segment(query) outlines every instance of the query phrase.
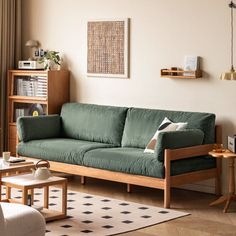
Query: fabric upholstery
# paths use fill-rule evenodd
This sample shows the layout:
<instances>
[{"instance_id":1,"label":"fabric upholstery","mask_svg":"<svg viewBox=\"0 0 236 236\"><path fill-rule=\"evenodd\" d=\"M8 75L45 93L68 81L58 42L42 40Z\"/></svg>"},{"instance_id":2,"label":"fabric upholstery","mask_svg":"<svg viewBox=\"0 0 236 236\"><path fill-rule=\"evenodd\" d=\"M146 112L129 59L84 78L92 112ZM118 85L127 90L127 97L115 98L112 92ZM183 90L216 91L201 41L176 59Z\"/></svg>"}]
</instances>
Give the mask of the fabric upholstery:
<instances>
[{"instance_id":1,"label":"fabric upholstery","mask_svg":"<svg viewBox=\"0 0 236 236\"><path fill-rule=\"evenodd\" d=\"M51 138L57 138L61 136L61 119L59 115L49 115L47 116L27 117L20 117L17 121L17 127L19 138L22 141L26 142L32 140L42 139Z\"/></svg>"},{"instance_id":2,"label":"fabric upholstery","mask_svg":"<svg viewBox=\"0 0 236 236\"><path fill-rule=\"evenodd\" d=\"M7 203L1 203L2 208L4 217L5 219L5 235L2 235L2 233L0 230L0 235L3 236L44 236L45 234L46 227L45 226L45 220L43 216L36 210L28 206L23 205L19 204Z\"/></svg>"},{"instance_id":3,"label":"fabric upholstery","mask_svg":"<svg viewBox=\"0 0 236 236\"><path fill-rule=\"evenodd\" d=\"M110 144L99 143L80 140L60 138L56 139L50 139L34 140L27 142L22 142L18 144L17 150L18 154L22 156L31 157L66 163L72 164L76 164L83 165L83 159L84 153L88 151L93 149L109 147L114 147Z\"/></svg>"},{"instance_id":4,"label":"fabric upholstery","mask_svg":"<svg viewBox=\"0 0 236 236\"><path fill-rule=\"evenodd\" d=\"M109 170L113 171L146 176L161 178L164 178L164 167L163 162L158 161L158 159L154 157L154 154L148 153L144 153L143 149L131 148L102 148L100 149L92 150L85 153L84 158L84 165L90 167ZM216 167L215 166L215 159L208 156L203 156L201 157L196 157L188 159L180 160L172 162L171 175L181 174L186 172L202 170Z\"/></svg>"},{"instance_id":5,"label":"fabric upholstery","mask_svg":"<svg viewBox=\"0 0 236 236\"><path fill-rule=\"evenodd\" d=\"M126 116L127 108L88 104L72 103L68 103L63 105L61 113L63 130L65 137L70 138L90 141L113 144L120 146Z\"/></svg>"},{"instance_id":6,"label":"fabric upholstery","mask_svg":"<svg viewBox=\"0 0 236 236\"><path fill-rule=\"evenodd\" d=\"M159 162L152 154L143 152L143 149L131 148L103 148L94 150L85 153L84 158L84 165L90 167L120 172L140 175L156 177L162 178L164 173L162 172L164 171L163 167L163 163Z\"/></svg>"},{"instance_id":7,"label":"fabric upholstery","mask_svg":"<svg viewBox=\"0 0 236 236\"><path fill-rule=\"evenodd\" d=\"M215 115L210 113L190 112L177 111L165 110L158 110L135 108L131 108L128 110L122 141L122 147L135 147L144 149L161 123L166 116L173 122L188 122L186 129L201 129L204 133L204 138L203 143L206 144L210 143L214 143L215 131L214 133L215 125Z\"/></svg>"},{"instance_id":8,"label":"fabric upholstery","mask_svg":"<svg viewBox=\"0 0 236 236\"><path fill-rule=\"evenodd\" d=\"M208 156L200 156L196 157L173 161L171 163L171 174L172 176L186 173L196 171L204 170L217 167L216 166L216 160L214 157Z\"/></svg>"},{"instance_id":9,"label":"fabric upholstery","mask_svg":"<svg viewBox=\"0 0 236 236\"><path fill-rule=\"evenodd\" d=\"M164 132L159 134L158 139L157 145L156 147L155 154L158 160L162 162L164 161L164 150L167 149L173 149L187 147L199 145L203 144L204 134L201 130L197 129L190 129L188 130L176 131Z\"/></svg>"}]
</instances>

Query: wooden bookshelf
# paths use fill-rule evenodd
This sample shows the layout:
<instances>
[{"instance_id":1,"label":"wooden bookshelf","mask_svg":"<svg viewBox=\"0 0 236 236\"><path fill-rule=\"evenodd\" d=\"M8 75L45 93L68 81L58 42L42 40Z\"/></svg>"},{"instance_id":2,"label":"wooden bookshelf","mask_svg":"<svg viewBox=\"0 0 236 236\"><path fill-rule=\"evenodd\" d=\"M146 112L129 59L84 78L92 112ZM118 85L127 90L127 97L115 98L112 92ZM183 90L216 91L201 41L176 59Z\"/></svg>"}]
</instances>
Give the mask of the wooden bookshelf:
<instances>
[{"instance_id":1,"label":"wooden bookshelf","mask_svg":"<svg viewBox=\"0 0 236 236\"><path fill-rule=\"evenodd\" d=\"M164 78L171 78L188 79L194 79L201 78L202 76L202 72L201 70L191 71L186 71L178 69L178 70L165 69L161 69L161 77Z\"/></svg>"},{"instance_id":2,"label":"wooden bookshelf","mask_svg":"<svg viewBox=\"0 0 236 236\"><path fill-rule=\"evenodd\" d=\"M61 107L64 103L69 102L69 71L66 70L54 71L20 70L8 70L8 112L7 116L8 124L8 148L12 155L16 154L17 137L16 122L17 118L16 113L16 109L21 109L27 111L34 104L39 104L42 106L44 115L51 114L60 114ZM39 90L39 87L32 89L36 94L29 94L32 96L28 96L25 94L20 94L28 89L23 90L19 84L18 80L31 81L38 81L39 77L45 81L46 86L47 87L43 90L45 94L37 95L37 89ZM25 115L31 115L26 113Z\"/></svg>"}]
</instances>

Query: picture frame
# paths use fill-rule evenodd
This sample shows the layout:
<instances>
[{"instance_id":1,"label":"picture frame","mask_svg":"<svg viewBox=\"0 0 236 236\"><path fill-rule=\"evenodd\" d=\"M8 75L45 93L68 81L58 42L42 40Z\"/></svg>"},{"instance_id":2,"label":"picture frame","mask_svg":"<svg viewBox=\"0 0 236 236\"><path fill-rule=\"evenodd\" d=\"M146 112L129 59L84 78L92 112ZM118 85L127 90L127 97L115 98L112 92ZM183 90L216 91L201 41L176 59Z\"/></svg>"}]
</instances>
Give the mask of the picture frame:
<instances>
[{"instance_id":1,"label":"picture frame","mask_svg":"<svg viewBox=\"0 0 236 236\"><path fill-rule=\"evenodd\" d=\"M87 76L92 77L99 77L122 78L129 78L129 18L119 18L117 19L105 19L89 20L87 23Z\"/></svg>"}]
</instances>

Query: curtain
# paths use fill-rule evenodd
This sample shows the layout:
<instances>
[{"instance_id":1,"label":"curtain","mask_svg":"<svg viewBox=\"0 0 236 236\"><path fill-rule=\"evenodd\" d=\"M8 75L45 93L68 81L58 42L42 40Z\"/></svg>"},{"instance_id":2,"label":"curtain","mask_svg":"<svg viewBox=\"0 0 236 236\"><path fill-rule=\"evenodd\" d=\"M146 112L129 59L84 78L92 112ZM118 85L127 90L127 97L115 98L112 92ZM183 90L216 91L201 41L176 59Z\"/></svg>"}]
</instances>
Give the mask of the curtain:
<instances>
[{"instance_id":1,"label":"curtain","mask_svg":"<svg viewBox=\"0 0 236 236\"><path fill-rule=\"evenodd\" d=\"M7 149L7 119L8 115L7 102L7 71L10 69L16 68L19 59L21 55L21 0L0 0L0 157L2 151Z\"/></svg>"}]
</instances>

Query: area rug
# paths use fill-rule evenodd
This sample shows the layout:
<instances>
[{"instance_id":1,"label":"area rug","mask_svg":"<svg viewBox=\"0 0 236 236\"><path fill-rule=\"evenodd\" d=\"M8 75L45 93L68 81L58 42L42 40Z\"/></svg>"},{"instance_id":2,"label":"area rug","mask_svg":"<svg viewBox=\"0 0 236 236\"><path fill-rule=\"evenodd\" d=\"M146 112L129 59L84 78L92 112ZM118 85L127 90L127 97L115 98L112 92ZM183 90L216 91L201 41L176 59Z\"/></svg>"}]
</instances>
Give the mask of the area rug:
<instances>
[{"instance_id":1,"label":"area rug","mask_svg":"<svg viewBox=\"0 0 236 236\"><path fill-rule=\"evenodd\" d=\"M164 222L188 215L188 213L141 204L95 195L72 191L68 191L68 218L63 220L54 221L47 224L46 236L80 236L84 235L95 236L102 236L115 235L135 230ZM50 189L50 198L49 203L50 209L55 210L61 209L61 190L54 187ZM39 205L42 204L43 195L41 188L35 191L35 205ZM21 190L13 190L12 193L15 198L20 199L21 197Z\"/></svg>"}]
</instances>

